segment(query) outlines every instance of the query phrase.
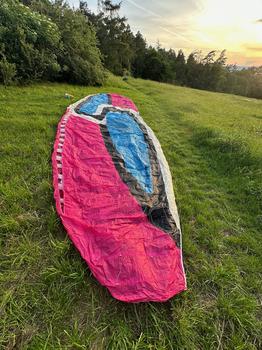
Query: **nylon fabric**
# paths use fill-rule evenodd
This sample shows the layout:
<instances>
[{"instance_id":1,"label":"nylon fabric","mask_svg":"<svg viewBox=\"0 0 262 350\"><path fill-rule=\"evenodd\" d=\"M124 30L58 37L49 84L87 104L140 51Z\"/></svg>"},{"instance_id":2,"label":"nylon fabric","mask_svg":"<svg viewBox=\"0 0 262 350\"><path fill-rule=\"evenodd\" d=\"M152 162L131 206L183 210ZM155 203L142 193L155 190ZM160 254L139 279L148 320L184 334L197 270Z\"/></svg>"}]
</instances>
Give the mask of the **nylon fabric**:
<instances>
[{"instance_id":1,"label":"nylon fabric","mask_svg":"<svg viewBox=\"0 0 262 350\"><path fill-rule=\"evenodd\" d=\"M91 115L95 113L99 105L104 104L108 104L109 102L109 98L107 94L100 94L96 95L90 97L92 98L89 99L81 105L79 109L79 113L87 114Z\"/></svg>"},{"instance_id":2,"label":"nylon fabric","mask_svg":"<svg viewBox=\"0 0 262 350\"><path fill-rule=\"evenodd\" d=\"M101 95L107 95L110 106L96 122L77 113L84 104L80 103L68 107L58 126L52 159L54 194L57 211L70 238L97 280L118 300L135 303L152 301L163 302L186 289L186 280L183 265L181 247L174 235L180 236L180 226L174 199L170 173L159 144L155 142L152 132L137 114L118 109L138 110L133 102L127 98L114 94L101 94L85 100L89 113L98 108ZM164 230L168 226L168 233ZM103 123L99 124L103 118Z\"/></svg>"},{"instance_id":3,"label":"nylon fabric","mask_svg":"<svg viewBox=\"0 0 262 350\"><path fill-rule=\"evenodd\" d=\"M152 193L153 189L149 156L148 147L145 141L144 135L138 124L134 120L131 116L126 113L116 112L110 112L106 114L106 122L109 133L113 143L117 150L123 158L126 168L137 180L143 189L148 193Z\"/></svg>"}]
</instances>

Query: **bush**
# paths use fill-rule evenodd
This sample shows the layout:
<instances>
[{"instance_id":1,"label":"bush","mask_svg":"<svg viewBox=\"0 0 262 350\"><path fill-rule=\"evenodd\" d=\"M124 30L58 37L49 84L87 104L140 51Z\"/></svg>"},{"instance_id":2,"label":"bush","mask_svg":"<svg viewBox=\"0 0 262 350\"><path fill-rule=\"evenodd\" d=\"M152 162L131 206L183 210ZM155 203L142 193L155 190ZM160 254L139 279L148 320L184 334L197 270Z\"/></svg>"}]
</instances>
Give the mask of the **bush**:
<instances>
[{"instance_id":1,"label":"bush","mask_svg":"<svg viewBox=\"0 0 262 350\"><path fill-rule=\"evenodd\" d=\"M5 85L9 85L13 82L16 75L16 65L8 62L5 57L0 61L0 82L1 82Z\"/></svg>"},{"instance_id":2,"label":"bush","mask_svg":"<svg viewBox=\"0 0 262 350\"><path fill-rule=\"evenodd\" d=\"M63 18L60 17L55 20L61 31L64 50L59 58L62 67L68 67L63 73L64 80L82 84L93 85L99 85L103 83L105 78L104 69L101 62L101 55L99 50L97 47L97 43L94 29L92 27L87 21L85 17L79 12L75 12L71 9L67 8L63 10Z\"/></svg>"},{"instance_id":3,"label":"bush","mask_svg":"<svg viewBox=\"0 0 262 350\"><path fill-rule=\"evenodd\" d=\"M53 22L57 25L61 38L61 48L57 53L57 58L58 62L61 67L60 80L82 84L95 85L99 85L103 83L105 79L105 72L101 60L101 54L97 46L97 42L95 30L86 17L82 14L80 10L73 10L65 2L57 2L52 5L49 1L45 2L37 1L39 2L33 2L31 6L35 10L45 14L46 16L51 18Z\"/></svg>"},{"instance_id":4,"label":"bush","mask_svg":"<svg viewBox=\"0 0 262 350\"><path fill-rule=\"evenodd\" d=\"M16 67L18 81L29 81L39 79L54 79L60 70L60 67L57 60L57 54L61 48L60 43L60 33L57 26L48 18L38 13L32 11L27 7L15 0L10 0L7 2L4 0L0 0L0 41L2 45L2 49L7 61L2 64L9 73ZM9 62L9 68L7 69L7 62Z\"/></svg>"},{"instance_id":5,"label":"bush","mask_svg":"<svg viewBox=\"0 0 262 350\"><path fill-rule=\"evenodd\" d=\"M0 0L0 54L7 59L1 61L1 82L10 83L13 79L16 72L16 80L19 82L25 82L37 80L60 80L83 84L94 85L103 84L105 77L105 72L101 62L100 52L98 48L94 29L81 12L72 9L61 1L53 3L47 0L31 1L25 2L28 7L17 0Z\"/></svg>"}]
</instances>

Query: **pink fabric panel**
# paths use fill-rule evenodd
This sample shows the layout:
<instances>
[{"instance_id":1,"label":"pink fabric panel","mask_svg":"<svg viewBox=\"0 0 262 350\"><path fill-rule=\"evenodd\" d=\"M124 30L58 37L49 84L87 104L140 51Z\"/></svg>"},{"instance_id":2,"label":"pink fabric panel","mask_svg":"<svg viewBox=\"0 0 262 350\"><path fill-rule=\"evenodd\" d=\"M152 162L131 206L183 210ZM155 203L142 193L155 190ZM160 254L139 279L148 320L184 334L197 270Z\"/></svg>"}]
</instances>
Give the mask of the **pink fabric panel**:
<instances>
[{"instance_id":1,"label":"pink fabric panel","mask_svg":"<svg viewBox=\"0 0 262 350\"><path fill-rule=\"evenodd\" d=\"M59 140L59 132L58 132L52 157L56 206L65 227L71 239L97 279L102 285L106 286L114 297L125 302L158 301L164 301L176 294L186 289L185 279L181 259L181 249L177 248L175 242L170 236L151 224L138 203L121 179L105 146L99 125L77 117L70 115L66 125L62 156L63 192L64 200L63 207L61 207L57 178L58 174L56 158Z\"/></svg>"},{"instance_id":2,"label":"pink fabric panel","mask_svg":"<svg viewBox=\"0 0 262 350\"><path fill-rule=\"evenodd\" d=\"M115 94L110 94L112 101L112 105L115 106L122 108L131 109L138 111L138 110L135 104L129 99L123 96L122 96Z\"/></svg>"}]
</instances>

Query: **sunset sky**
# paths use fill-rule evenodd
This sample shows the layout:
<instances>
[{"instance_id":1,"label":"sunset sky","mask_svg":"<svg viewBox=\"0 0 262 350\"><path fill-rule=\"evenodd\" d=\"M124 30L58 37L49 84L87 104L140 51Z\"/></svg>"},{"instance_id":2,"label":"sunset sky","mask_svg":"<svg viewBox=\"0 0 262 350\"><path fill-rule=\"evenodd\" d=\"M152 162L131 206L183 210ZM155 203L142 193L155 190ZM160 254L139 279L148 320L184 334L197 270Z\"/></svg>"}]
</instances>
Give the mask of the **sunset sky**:
<instances>
[{"instance_id":1,"label":"sunset sky","mask_svg":"<svg viewBox=\"0 0 262 350\"><path fill-rule=\"evenodd\" d=\"M136 0L123 0L121 14L127 17L133 31L141 31L146 38L149 44L155 45L158 40L163 47L177 49L182 48L187 55L194 50L202 50L204 53L212 49L227 50L228 63L236 63L240 65L262 65L262 0L161 0L143 0L143 2ZM88 3L90 8L95 11L97 7L97 1L93 0L89 0ZM71 5L78 5L80 0L68 0Z\"/></svg>"}]
</instances>

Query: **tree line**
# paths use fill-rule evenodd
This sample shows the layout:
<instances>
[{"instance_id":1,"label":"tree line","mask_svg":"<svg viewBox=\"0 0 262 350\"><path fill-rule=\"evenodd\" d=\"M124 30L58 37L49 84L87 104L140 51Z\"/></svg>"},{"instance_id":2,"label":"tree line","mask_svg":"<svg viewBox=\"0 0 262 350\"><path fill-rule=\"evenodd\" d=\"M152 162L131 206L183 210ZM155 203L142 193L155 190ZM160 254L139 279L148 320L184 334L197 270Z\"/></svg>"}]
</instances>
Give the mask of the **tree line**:
<instances>
[{"instance_id":1,"label":"tree line","mask_svg":"<svg viewBox=\"0 0 262 350\"><path fill-rule=\"evenodd\" d=\"M205 55L195 50L187 58L182 50L165 49L159 44L154 47L148 44L140 32L134 34L129 26L127 18L119 15L121 3L114 3L110 0L101 1L101 8L99 12L95 13L91 11L86 1L81 1L78 9L72 9L64 0L8 0L0 0L0 83L9 84L13 82L24 83L36 80L63 81L81 84L100 85L104 83L108 71L125 77L132 76L201 89L238 94L251 97L262 98L262 67L242 68L226 64L226 52L212 51Z\"/></svg>"}]
</instances>

